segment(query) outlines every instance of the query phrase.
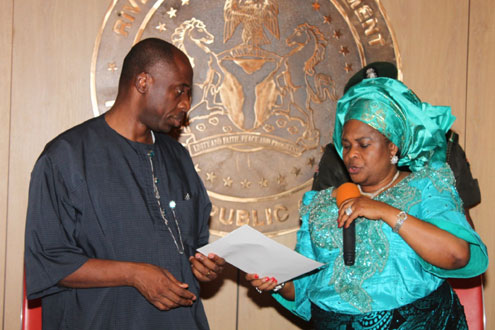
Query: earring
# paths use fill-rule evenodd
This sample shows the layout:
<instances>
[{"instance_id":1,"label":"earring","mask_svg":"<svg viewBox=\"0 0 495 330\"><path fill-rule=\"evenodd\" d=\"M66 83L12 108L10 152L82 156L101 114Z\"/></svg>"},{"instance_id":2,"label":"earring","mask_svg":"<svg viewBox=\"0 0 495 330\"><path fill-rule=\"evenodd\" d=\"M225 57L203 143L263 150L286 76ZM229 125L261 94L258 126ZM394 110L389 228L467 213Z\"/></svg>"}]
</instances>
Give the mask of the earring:
<instances>
[{"instance_id":1,"label":"earring","mask_svg":"<svg viewBox=\"0 0 495 330\"><path fill-rule=\"evenodd\" d=\"M395 155L391 157L390 163L393 165L397 164L399 159L397 155Z\"/></svg>"}]
</instances>

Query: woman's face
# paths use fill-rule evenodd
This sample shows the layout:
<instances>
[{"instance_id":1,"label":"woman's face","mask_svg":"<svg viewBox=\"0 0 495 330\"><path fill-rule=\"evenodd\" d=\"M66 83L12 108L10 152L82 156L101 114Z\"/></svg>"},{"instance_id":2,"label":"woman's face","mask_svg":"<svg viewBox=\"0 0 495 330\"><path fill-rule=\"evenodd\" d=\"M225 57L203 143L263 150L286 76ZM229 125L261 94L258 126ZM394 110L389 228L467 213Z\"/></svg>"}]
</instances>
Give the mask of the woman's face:
<instances>
[{"instance_id":1,"label":"woman's face","mask_svg":"<svg viewBox=\"0 0 495 330\"><path fill-rule=\"evenodd\" d=\"M390 161L392 156L397 153L398 148L375 129L364 123L358 120L348 120L343 127L342 141L343 149L343 160L351 177L352 181L363 186L367 186L371 188L375 185L377 189L388 182L391 175L395 174L397 168Z\"/></svg>"}]
</instances>

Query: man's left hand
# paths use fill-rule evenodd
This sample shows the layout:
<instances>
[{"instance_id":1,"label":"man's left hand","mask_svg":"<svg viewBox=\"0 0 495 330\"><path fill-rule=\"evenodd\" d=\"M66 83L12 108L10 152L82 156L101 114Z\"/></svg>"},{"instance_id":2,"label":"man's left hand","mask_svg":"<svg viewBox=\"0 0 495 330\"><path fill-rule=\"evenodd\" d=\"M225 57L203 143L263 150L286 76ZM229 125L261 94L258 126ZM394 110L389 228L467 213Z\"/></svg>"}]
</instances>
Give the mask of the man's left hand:
<instances>
[{"instance_id":1,"label":"man's left hand","mask_svg":"<svg viewBox=\"0 0 495 330\"><path fill-rule=\"evenodd\" d=\"M211 253L207 256L200 253L196 253L195 255L190 257L189 260L190 261L193 273L199 281L206 282L211 281L217 278L222 271L225 264L225 259L218 256L218 255Z\"/></svg>"}]
</instances>

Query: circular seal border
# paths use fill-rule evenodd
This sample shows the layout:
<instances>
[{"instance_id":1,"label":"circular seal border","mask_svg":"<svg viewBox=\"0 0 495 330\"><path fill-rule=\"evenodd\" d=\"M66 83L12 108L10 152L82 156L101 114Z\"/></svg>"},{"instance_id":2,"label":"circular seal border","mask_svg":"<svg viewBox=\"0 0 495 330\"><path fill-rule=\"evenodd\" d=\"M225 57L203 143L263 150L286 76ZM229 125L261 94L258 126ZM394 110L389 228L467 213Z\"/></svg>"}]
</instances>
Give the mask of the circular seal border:
<instances>
[{"instance_id":1,"label":"circular seal border","mask_svg":"<svg viewBox=\"0 0 495 330\"><path fill-rule=\"evenodd\" d=\"M97 86L97 71L98 58L105 30L110 19L117 5L124 1L118 0L111 0L108 8L105 14L96 38L92 55L90 77L90 90L93 113L95 117L100 115L105 112L100 110L96 86ZM212 191L208 189L208 193L212 199L223 202L245 204L275 201L293 194L299 194L310 186L312 178L287 190L277 193L260 197L238 197ZM351 34L358 52L362 67L368 63L366 54L362 39L347 12L340 2L354 2L354 0L325 0L333 5L347 25ZM402 66L400 53L394 30L391 26L389 18L380 0L359 1L365 3L374 3L378 9L390 38L396 65L399 72L399 79L402 80ZM155 3L150 7L146 7L148 11L141 22L138 24L137 33L134 29L135 34L131 44L128 39L129 48L141 39L146 27L157 11L165 2L164 0L150 0L150 3ZM297 228L286 228L273 231L264 232L270 236L282 235L297 230ZM211 229L210 232L216 235L222 235L227 233L221 230ZM126 0L130 3L137 3L139 0ZM140 3L146 4L147 0L141 0ZM312 3L318 3L318 0L316 0Z\"/></svg>"}]
</instances>

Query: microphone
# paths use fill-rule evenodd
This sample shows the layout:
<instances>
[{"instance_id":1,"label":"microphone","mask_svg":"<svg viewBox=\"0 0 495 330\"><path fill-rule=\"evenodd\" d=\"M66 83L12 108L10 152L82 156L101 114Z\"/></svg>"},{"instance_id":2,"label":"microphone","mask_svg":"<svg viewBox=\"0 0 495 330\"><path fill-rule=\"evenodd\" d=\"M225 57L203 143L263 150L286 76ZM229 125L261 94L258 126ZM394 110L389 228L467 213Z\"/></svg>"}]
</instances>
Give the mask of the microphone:
<instances>
[{"instance_id":1,"label":"microphone","mask_svg":"<svg viewBox=\"0 0 495 330\"><path fill-rule=\"evenodd\" d=\"M353 266L355 259L355 221L353 221L348 228L343 228L343 254L344 262L346 266ZM352 198L359 197L361 194L356 184L350 182L346 182L341 185L337 188L336 195L337 206L339 207L346 200Z\"/></svg>"}]
</instances>

